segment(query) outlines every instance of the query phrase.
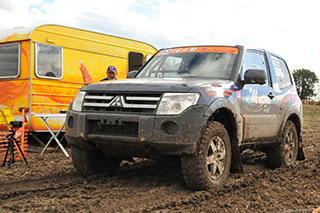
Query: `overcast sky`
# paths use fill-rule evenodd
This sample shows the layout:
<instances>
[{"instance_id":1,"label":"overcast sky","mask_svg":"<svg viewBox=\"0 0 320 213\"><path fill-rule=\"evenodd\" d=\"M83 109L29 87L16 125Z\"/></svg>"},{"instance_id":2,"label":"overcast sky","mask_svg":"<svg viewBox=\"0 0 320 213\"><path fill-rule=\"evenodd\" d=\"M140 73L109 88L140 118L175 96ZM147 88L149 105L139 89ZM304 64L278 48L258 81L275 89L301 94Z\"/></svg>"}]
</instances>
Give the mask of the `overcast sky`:
<instances>
[{"instance_id":1,"label":"overcast sky","mask_svg":"<svg viewBox=\"0 0 320 213\"><path fill-rule=\"evenodd\" d=\"M119 36L147 42L158 49L171 46L207 44L231 45L240 44L263 48L283 56L287 60L290 70L305 68L317 73L320 79L320 24L320 2L316 0L198 0L0 0L0 31L17 27L29 27L44 24L57 24Z\"/></svg>"}]
</instances>

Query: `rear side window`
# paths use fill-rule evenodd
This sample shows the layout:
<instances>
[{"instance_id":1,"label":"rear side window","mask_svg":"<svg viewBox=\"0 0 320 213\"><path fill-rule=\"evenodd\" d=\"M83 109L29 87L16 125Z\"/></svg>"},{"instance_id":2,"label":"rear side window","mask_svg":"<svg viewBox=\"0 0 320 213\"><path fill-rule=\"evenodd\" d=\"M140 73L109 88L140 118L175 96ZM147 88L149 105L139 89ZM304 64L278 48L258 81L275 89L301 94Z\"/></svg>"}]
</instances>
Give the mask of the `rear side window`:
<instances>
[{"instance_id":1,"label":"rear side window","mask_svg":"<svg viewBox=\"0 0 320 213\"><path fill-rule=\"evenodd\" d=\"M281 59L277 57L273 56L271 56L271 58L274 70L279 84L279 88L282 89L283 89L293 84L292 83L290 76L289 71L287 67L285 62Z\"/></svg>"},{"instance_id":2,"label":"rear side window","mask_svg":"<svg viewBox=\"0 0 320 213\"><path fill-rule=\"evenodd\" d=\"M36 42L35 50L36 54L35 55L36 63L35 61L36 67L36 69L35 67L37 77L45 78L60 79L62 78L63 72L63 54L62 47L58 47L56 46L37 43Z\"/></svg>"},{"instance_id":3,"label":"rear side window","mask_svg":"<svg viewBox=\"0 0 320 213\"><path fill-rule=\"evenodd\" d=\"M20 68L20 44L18 43L11 43L9 44L1 44L0 47L0 78L15 78L19 76Z\"/></svg>"}]
</instances>

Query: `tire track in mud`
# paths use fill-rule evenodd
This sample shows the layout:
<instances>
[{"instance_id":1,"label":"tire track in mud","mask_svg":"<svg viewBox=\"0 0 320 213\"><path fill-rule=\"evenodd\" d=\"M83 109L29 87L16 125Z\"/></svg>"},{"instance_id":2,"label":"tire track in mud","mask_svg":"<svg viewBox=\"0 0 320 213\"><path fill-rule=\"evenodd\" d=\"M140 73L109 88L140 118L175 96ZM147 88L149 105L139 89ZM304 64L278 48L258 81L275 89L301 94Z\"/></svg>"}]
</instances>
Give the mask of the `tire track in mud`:
<instances>
[{"instance_id":1,"label":"tire track in mud","mask_svg":"<svg viewBox=\"0 0 320 213\"><path fill-rule=\"evenodd\" d=\"M2 183L0 186L2 192L0 194L0 200L5 201L3 200L11 199L28 194L28 196L32 196L32 194L41 193L60 190L77 186L83 184L83 182L88 181L76 177L76 175L72 174L67 174L62 177L43 177L39 179L30 179L14 182ZM67 179L70 178L72 179Z\"/></svg>"},{"instance_id":2,"label":"tire track in mud","mask_svg":"<svg viewBox=\"0 0 320 213\"><path fill-rule=\"evenodd\" d=\"M181 179L175 183L162 185L158 184L157 186L147 186L143 187L149 189L144 191L139 191L139 188L134 190L139 193L134 193L134 197L130 197L130 193L128 193L121 199L116 202L104 203L104 206L108 206L108 210L112 212L147 212L162 211L169 208L171 212L175 208L187 206L192 206L197 204L201 205L201 202L215 198L227 194L231 194L236 191L247 187L255 182L252 177L251 182L247 182L244 184L239 181L239 179L235 179L236 184L231 183L227 186L218 189L214 191L201 191L195 192L188 189ZM131 190L133 186L128 186ZM181 173L181 170L176 171ZM239 174L238 177L242 177ZM123 182L121 185L123 186Z\"/></svg>"},{"instance_id":3,"label":"tire track in mud","mask_svg":"<svg viewBox=\"0 0 320 213\"><path fill-rule=\"evenodd\" d=\"M264 167L261 162L256 164L245 165L245 172L241 174L232 174L226 184L223 188L210 191L211 192L203 191L193 192L187 189L182 179L179 169L167 167L154 162L144 162L121 168L118 174L111 176L98 175L87 178L81 178L74 172L69 172L64 174L46 176L38 179L33 179L21 181L11 182L12 186L1 184L0 187L6 193L0 193L0 200L7 202L3 209L17 210L10 202L17 204L28 210L36 209L46 211L59 211L70 210L74 211L87 209L91 211L120 212L188 212L192 211L201 212L217 212L229 210L233 211L234 201L238 202L236 206L242 210L255 211L259 205L265 206L267 201L259 194L265 189L270 190L272 183L283 182L285 187L295 178L293 173L298 173L297 177L302 177L303 173L298 171L303 170L311 175L305 174L305 179L315 181L315 175L312 169L317 162L317 158L313 156L307 161L302 161L291 167L274 170L270 170ZM41 207L37 206L35 201L31 201L32 205L31 209L19 200L31 200L40 199L47 207ZM310 207L316 205L316 201L309 198ZM252 194L249 199L243 198L244 193L247 195ZM66 199L78 200L65 202ZM62 201L58 206L56 200ZM49 207L55 205L53 210ZM320 200L320 196L315 198Z\"/></svg>"},{"instance_id":4,"label":"tire track in mud","mask_svg":"<svg viewBox=\"0 0 320 213\"><path fill-rule=\"evenodd\" d=\"M18 181L0 183L1 192L0 193L0 200L3 201L25 195L32 196L35 194L47 193L50 192L61 191L69 189L84 188L84 185L91 184L93 185L98 184L104 179L108 179L109 177L103 174L95 175L85 178L81 177L75 171L63 174L57 175L53 174L49 176L44 176L40 178L30 179L26 179Z\"/></svg>"},{"instance_id":5,"label":"tire track in mud","mask_svg":"<svg viewBox=\"0 0 320 213\"><path fill-rule=\"evenodd\" d=\"M137 164L127 168L122 169L116 176L112 177L110 181L114 181L118 184L114 187L115 191L111 186L115 183L106 183L107 185L105 189L110 189L110 190L106 199L100 202L100 208L107 212L141 212L148 208L149 206L160 205L181 196L183 197L188 195L191 191L184 185L180 168L170 168L162 162L153 161L148 160L146 161L138 162Z\"/></svg>"},{"instance_id":6,"label":"tire track in mud","mask_svg":"<svg viewBox=\"0 0 320 213\"><path fill-rule=\"evenodd\" d=\"M102 202L101 205L107 208L107 211L114 212L136 212L147 211L150 207L155 206L161 206L173 200L177 199L177 197L184 197L188 196L189 192L183 189L182 188L181 184L175 184L177 185L163 186L155 187L151 187L142 191L138 191L135 193L126 192L122 193L122 197L115 202L111 201Z\"/></svg>"},{"instance_id":7,"label":"tire track in mud","mask_svg":"<svg viewBox=\"0 0 320 213\"><path fill-rule=\"evenodd\" d=\"M113 176L99 175L91 176L88 178L82 178L74 172L69 172L65 174L53 174L36 179L28 179L7 183L0 183L1 190L0 195L0 200L6 204L4 209L11 208L18 210L9 203L16 203L20 200L29 200L33 198L50 199L56 195L62 199L65 197L76 197L82 201L86 201L85 207L93 209L91 203L101 203L98 209L108 207L109 210L116 209L124 210L122 206L127 206L126 209L138 209L142 206L146 207L146 203L154 202L156 200L161 200L169 194L173 195L181 192L184 186L179 187L178 193L170 190L166 190L163 188L173 188L172 185L175 185L181 181L181 176L175 174L171 175L171 173L176 173L176 169L166 170L167 175L162 175L164 166L154 162L150 161L136 164L130 167L123 166L119 173ZM132 200L134 203L135 208L132 208ZM160 190L154 185L161 186ZM107 197L102 195L107 194ZM154 181L154 174L156 177ZM57 207L60 209L63 207Z\"/></svg>"},{"instance_id":8,"label":"tire track in mud","mask_svg":"<svg viewBox=\"0 0 320 213\"><path fill-rule=\"evenodd\" d=\"M227 185L219 189L217 189L209 191L200 191L194 192L190 194L185 197L182 197L161 205L155 206L146 210L147 212L160 211L166 209L174 210L174 209L178 210L179 209L189 209L193 208L200 207L203 202L211 200L215 200L212 203L215 208L223 207L226 203L230 203L230 197L232 199L231 195L236 193L246 188L250 187L255 181L256 180L251 179L251 180L245 183L238 182L238 183L230 185L230 184ZM217 201L221 196L229 198L229 199L225 199L224 202L218 203L217 202Z\"/></svg>"},{"instance_id":9,"label":"tire track in mud","mask_svg":"<svg viewBox=\"0 0 320 213\"><path fill-rule=\"evenodd\" d=\"M268 210L266 207L273 196L278 197L280 193L289 194L286 198L287 203L282 204L284 208L290 209L290 202L298 207L301 206L301 209L310 209L315 208L320 205L320 196L319 187L315 184L320 181L319 173L319 169L314 169L320 167L320 159L313 156L307 161L301 161L293 166L271 170L266 169L265 171L258 170L252 171L258 167L256 165L251 168L246 168L243 174L232 174L223 188L209 191L201 191L190 193L188 196L165 203L157 206L153 206L144 210L147 212L162 212L169 209L170 212L182 212L186 211L195 212L221 212L238 211L233 207L235 203L239 209L247 211L261 212L268 211L278 211L282 208L270 205ZM290 198L291 190L295 190L307 186L310 194L307 196L303 193L297 192L296 197ZM301 184L300 180L309 181L306 183ZM243 198L244 194L248 198ZM207 206L212 207L212 210ZM282 190L284 187L284 193ZM257 209L260 205L261 207Z\"/></svg>"},{"instance_id":10,"label":"tire track in mud","mask_svg":"<svg viewBox=\"0 0 320 213\"><path fill-rule=\"evenodd\" d=\"M104 175L96 175L85 178L79 177L79 175L73 172L59 177L55 176L45 177L38 179L29 179L17 182L12 182L12 184L6 185L6 189L0 191L5 191L4 193L0 193L1 206L0 207L0 212L9 210L13 212L31 211L52 212L57 212L74 211L92 208L93 204L98 202L103 192L99 188L103 188L102 184L111 178ZM117 184L115 188L119 187ZM5 184L1 184L2 187Z\"/></svg>"}]
</instances>

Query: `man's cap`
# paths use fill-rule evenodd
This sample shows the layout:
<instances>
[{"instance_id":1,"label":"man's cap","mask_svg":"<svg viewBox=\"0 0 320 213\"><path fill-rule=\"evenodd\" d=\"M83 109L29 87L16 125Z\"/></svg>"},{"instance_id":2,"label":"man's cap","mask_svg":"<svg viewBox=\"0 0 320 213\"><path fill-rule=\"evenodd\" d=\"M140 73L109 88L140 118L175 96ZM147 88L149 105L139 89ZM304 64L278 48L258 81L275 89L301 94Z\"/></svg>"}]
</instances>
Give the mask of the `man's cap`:
<instances>
[{"instance_id":1,"label":"man's cap","mask_svg":"<svg viewBox=\"0 0 320 213\"><path fill-rule=\"evenodd\" d=\"M115 66L111 65L110 65L107 70L107 72L112 72L117 73L117 70Z\"/></svg>"}]
</instances>

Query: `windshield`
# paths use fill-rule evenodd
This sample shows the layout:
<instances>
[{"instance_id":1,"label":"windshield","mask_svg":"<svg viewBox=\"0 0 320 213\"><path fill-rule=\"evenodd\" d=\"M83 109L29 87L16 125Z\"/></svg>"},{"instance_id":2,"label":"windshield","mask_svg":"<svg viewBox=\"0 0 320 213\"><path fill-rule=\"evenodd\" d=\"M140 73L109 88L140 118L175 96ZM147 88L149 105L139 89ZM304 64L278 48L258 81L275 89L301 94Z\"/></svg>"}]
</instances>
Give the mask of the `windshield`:
<instances>
[{"instance_id":1,"label":"windshield","mask_svg":"<svg viewBox=\"0 0 320 213\"><path fill-rule=\"evenodd\" d=\"M19 74L19 43L11 43L9 44L1 44L0 47L0 78L17 77Z\"/></svg>"},{"instance_id":2,"label":"windshield","mask_svg":"<svg viewBox=\"0 0 320 213\"><path fill-rule=\"evenodd\" d=\"M235 47L216 47L211 46L207 47L190 47L167 49L158 52L148 64L141 71L136 78L177 78L184 77L205 78L209 78L230 79L236 57L238 53L238 49Z\"/></svg>"}]
</instances>

